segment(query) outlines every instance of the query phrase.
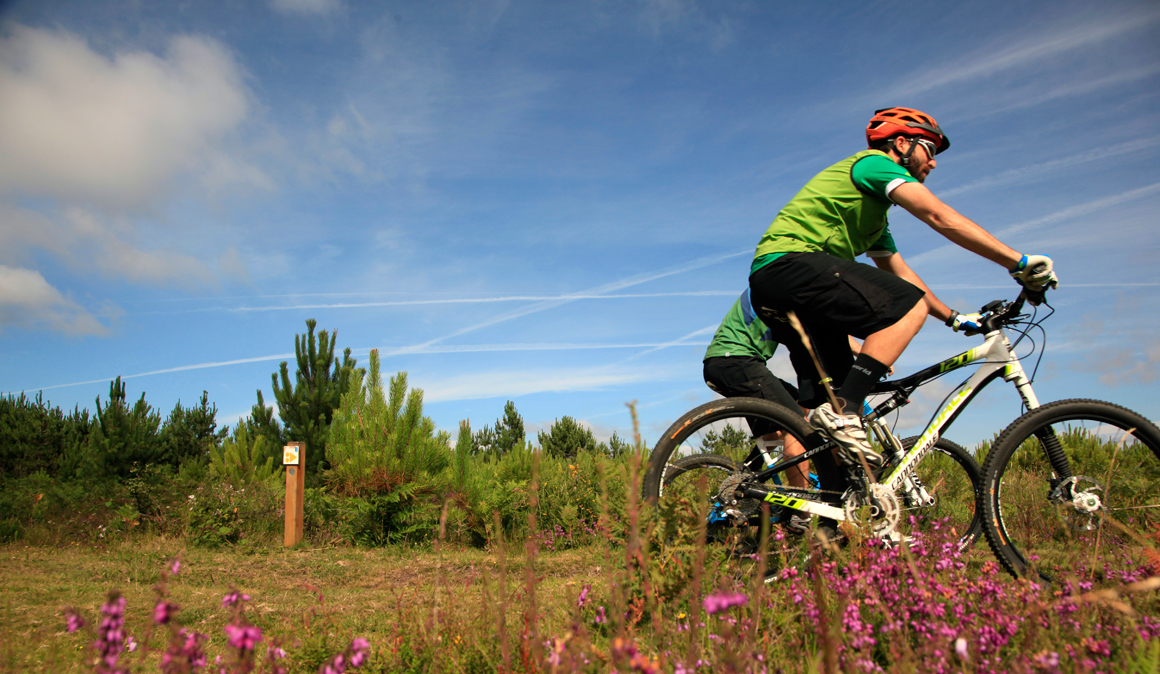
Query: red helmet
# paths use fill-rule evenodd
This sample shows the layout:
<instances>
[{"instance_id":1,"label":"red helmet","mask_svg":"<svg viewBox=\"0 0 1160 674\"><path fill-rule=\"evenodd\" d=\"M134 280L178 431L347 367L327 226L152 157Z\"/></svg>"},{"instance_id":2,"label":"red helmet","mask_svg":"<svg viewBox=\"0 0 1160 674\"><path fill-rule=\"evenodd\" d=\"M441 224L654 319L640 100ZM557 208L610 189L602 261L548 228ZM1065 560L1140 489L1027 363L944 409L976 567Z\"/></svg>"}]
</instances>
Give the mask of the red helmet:
<instances>
[{"instance_id":1,"label":"red helmet","mask_svg":"<svg viewBox=\"0 0 1160 674\"><path fill-rule=\"evenodd\" d=\"M878 110L868 124L866 131L868 145L872 147L878 142L897 135L924 137L937 144L936 154L946 150L951 143L932 117L918 110L902 107L893 107Z\"/></svg>"}]
</instances>

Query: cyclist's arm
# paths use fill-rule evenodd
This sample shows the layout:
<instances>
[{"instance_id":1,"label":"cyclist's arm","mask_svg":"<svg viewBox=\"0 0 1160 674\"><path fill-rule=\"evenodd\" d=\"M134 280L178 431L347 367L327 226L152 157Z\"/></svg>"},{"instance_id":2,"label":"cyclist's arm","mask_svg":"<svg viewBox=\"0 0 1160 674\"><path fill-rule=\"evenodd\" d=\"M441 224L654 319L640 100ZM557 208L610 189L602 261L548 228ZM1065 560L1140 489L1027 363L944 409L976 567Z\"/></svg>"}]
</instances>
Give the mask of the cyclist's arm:
<instances>
[{"instance_id":1,"label":"cyclist's arm","mask_svg":"<svg viewBox=\"0 0 1160 674\"><path fill-rule=\"evenodd\" d=\"M1023 257L1020 253L1002 243L987 231L940 200L925 186L915 181L900 185L890 192L890 198L897 204L956 244L998 264L1009 270L1017 265Z\"/></svg>"},{"instance_id":2,"label":"cyclist's arm","mask_svg":"<svg viewBox=\"0 0 1160 674\"><path fill-rule=\"evenodd\" d=\"M929 314L941 321L945 322L951 315L951 309L935 296L922 280L905 262L900 254L896 253L888 256L876 256L871 258L879 268L895 275L909 282L926 292L924 300L927 304Z\"/></svg>"}]
</instances>

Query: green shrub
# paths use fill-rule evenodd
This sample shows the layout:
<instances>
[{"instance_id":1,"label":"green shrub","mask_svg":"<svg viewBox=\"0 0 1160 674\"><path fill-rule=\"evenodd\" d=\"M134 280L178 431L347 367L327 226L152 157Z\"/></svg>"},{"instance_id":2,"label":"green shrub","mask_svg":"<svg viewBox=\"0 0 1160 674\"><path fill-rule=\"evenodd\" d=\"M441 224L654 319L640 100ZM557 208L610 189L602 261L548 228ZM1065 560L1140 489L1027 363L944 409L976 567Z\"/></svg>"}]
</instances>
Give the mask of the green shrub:
<instances>
[{"instance_id":1,"label":"green shrub","mask_svg":"<svg viewBox=\"0 0 1160 674\"><path fill-rule=\"evenodd\" d=\"M282 478L282 468L276 465L267 448L268 440L264 435L252 435L248 425L241 423L236 426L233 435L224 441L220 448L210 446L208 453L209 459L208 476L213 479L226 481L239 490L252 485L263 484L275 489Z\"/></svg>"},{"instance_id":2,"label":"green shrub","mask_svg":"<svg viewBox=\"0 0 1160 674\"><path fill-rule=\"evenodd\" d=\"M269 538L282 531L283 523L282 498L276 489L265 483L259 483L238 489L227 482L211 480L188 498L185 532L191 543L197 547L215 548L236 543L244 539Z\"/></svg>"}]
</instances>

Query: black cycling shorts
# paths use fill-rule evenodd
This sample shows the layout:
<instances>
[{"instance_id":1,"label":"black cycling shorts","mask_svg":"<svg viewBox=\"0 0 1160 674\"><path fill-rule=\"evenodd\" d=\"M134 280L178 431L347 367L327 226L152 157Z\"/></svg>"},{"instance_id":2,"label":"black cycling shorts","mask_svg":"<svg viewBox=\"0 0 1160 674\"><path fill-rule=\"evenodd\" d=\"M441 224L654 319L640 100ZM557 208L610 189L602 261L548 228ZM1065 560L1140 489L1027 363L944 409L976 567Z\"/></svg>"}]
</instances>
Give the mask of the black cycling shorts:
<instances>
[{"instance_id":1,"label":"black cycling shorts","mask_svg":"<svg viewBox=\"0 0 1160 674\"><path fill-rule=\"evenodd\" d=\"M751 397L764 399L781 404L794 411L799 409L797 405L798 393L796 387L773 375L766 365L765 361L758 357L731 356L705 358L703 370L706 383L711 389L725 397ZM767 421L763 423L755 419L748 419L754 437L758 437L770 432Z\"/></svg>"},{"instance_id":2,"label":"black cycling shorts","mask_svg":"<svg viewBox=\"0 0 1160 674\"><path fill-rule=\"evenodd\" d=\"M770 330L774 340L787 347L798 378L799 399L804 407L813 408L827 400L817 369L795 330L789 324L785 312L793 309L801 321L835 389L839 388L854 361L846 335L864 338L894 324L908 313L924 296L925 292L902 278L868 265L842 259L820 252L786 254L752 274L750 278L751 297L755 311Z\"/></svg>"}]
</instances>

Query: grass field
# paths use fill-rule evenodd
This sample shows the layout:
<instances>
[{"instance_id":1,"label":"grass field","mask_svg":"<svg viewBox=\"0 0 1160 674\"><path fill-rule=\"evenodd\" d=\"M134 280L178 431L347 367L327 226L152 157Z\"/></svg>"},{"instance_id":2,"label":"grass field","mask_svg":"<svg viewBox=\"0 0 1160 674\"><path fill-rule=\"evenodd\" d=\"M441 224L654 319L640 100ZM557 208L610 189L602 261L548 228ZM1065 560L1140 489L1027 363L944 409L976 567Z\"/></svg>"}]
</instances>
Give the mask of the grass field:
<instances>
[{"instance_id":1,"label":"grass field","mask_svg":"<svg viewBox=\"0 0 1160 674\"><path fill-rule=\"evenodd\" d=\"M540 490L532 483L526 529L538 535L504 541L498 512L485 548L448 543L440 533L427 543L363 548L325 532L294 548L283 548L268 521L238 543L214 550L194 546L195 538L175 527L94 525L110 513L83 513L33 526L19 542L0 546L0 672L264 672L285 674L359 672L997 672L1160 672L1160 561L1136 563L1131 583L1101 592L1066 574L1053 587L1016 579L1004 573L982 541L963 554L957 548L963 517L905 522L911 541L894 549L848 528L844 547L828 546L816 536L788 537L776 527L770 536L708 534L703 487L665 527L634 497L640 486L629 486L615 515L606 507L578 546L555 550L559 524L542 531L535 518ZM1075 568L1074 560L1091 559L1091 531L1041 539L1059 569ZM1126 492L1152 503L1155 465L1122 454ZM1152 509L1127 509L1117 515L1138 531L1155 526ZM1089 466L1110 452L1103 440L1083 449ZM1020 466L1007 477L1031 480L1028 494L1044 482ZM628 461L623 484L639 485L639 462ZM1143 531L1146 549L1155 552L1159 531ZM450 535L448 500L437 530ZM89 526L84 537L68 527ZM575 483L579 464L567 466Z\"/></svg>"},{"instance_id":2,"label":"grass field","mask_svg":"<svg viewBox=\"0 0 1160 674\"><path fill-rule=\"evenodd\" d=\"M718 672L906 671L1155 672L1160 666L1160 621L1155 586L1142 586L1105 598L1060 596L1002 574L983 545L962 558L953 552L952 538L935 532L900 551L857 541L811 568L784 568L768 587L737 571L736 561L712 546L674 549L622 541L559 552L540 552L523 542L484 550L433 546L368 549L345 547L282 549L275 542L222 552L186 548L184 540L142 535L104 546L7 546L0 549L0 566L5 578L0 636L0 672L93 672L92 634L66 632L64 613L72 606L94 627L109 590L117 589L126 599L125 628L139 646L121 655L117 665L133 672L156 671L170 637L169 627L152 625L158 586L174 556L180 555L181 570L163 584L181 625L207 636L204 648L210 672L218 655L227 671L261 671L317 672L358 637L367 639L371 651L359 671L532 672L575 671ZM263 638L250 653L230 647L223 626L240 621L236 609L223 608L223 596L235 589L250 595L240 622L261 628ZM781 565L780 554L802 548L775 541L769 564ZM286 658L264 663L267 645L284 649ZM168 671L202 671L172 666Z\"/></svg>"}]
</instances>

